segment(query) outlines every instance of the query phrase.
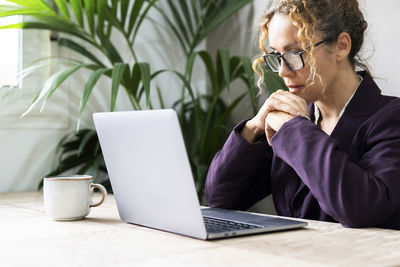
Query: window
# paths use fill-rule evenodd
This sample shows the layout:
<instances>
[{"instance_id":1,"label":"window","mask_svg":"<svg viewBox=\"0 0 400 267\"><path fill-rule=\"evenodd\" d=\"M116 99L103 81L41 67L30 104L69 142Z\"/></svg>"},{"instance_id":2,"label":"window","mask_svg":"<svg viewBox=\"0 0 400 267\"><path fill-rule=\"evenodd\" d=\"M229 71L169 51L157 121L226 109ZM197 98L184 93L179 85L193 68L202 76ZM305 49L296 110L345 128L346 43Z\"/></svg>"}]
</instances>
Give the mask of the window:
<instances>
[{"instance_id":1,"label":"window","mask_svg":"<svg viewBox=\"0 0 400 267\"><path fill-rule=\"evenodd\" d=\"M21 29L1 29L0 32L0 87L19 86L18 77L18 73L21 67ZM15 24L20 22L20 16L12 16L8 17L0 18L0 26L11 24ZM0 4L11 4L3 0L0 0Z\"/></svg>"}]
</instances>

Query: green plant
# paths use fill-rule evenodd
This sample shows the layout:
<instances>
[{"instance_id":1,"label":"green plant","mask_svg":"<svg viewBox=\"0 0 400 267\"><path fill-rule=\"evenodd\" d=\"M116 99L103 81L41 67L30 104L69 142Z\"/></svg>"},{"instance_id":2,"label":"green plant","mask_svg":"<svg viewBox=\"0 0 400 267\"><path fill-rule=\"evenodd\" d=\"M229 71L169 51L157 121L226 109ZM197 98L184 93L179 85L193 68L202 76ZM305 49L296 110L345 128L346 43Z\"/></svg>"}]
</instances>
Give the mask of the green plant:
<instances>
[{"instance_id":1,"label":"green plant","mask_svg":"<svg viewBox=\"0 0 400 267\"><path fill-rule=\"evenodd\" d=\"M254 115L257 110L256 90L251 61L248 57L230 56L228 50L218 50L214 63L208 51L195 51L200 43L216 28L228 18L246 5L252 2L252 0L238 0L234 1L224 0L206 0L198 1L194 0L182 1L167 0L167 9L156 4L155 8L160 12L180 44L182 50L187 56L183 75L190 83L192 75L194 62L200 57L205 67L209 84L205 93L186 98L187 87L182 88L181 99L175 103L174 107L178 112L184 137L196 183L197 190L200 200L203 196L204 185L209 165L216 152L221 148L227 136L232 129L227 126L228 119L232 112L245 97L249 97ZM264 76L267 89L272 92L280 88L285 88L285 85L276 73L264 68ZM244 89L241 95L226 104L221 95L226 91L230 96L230 84L237 79L243 80Z\"/></svg>"},{"instance_id":2,"label":"green plant","mask_svg":"<svg viewBox=\"0 0 400 267\"><path fill-rule=\"evenodd\" d=\"M206 67L207 72L210 83L208 93L199 95L193 100L191 99L181 104L181 100L176 102L175 107L178 110L182 108L181 113L182 129L190 160L193 172L196 179L196 187L200 198L202 198L204 189L204 184L209 164L217 151L221 148L228 134L231 130L227 125L227 121L231 113L244 98L249 94L252 105L254 114L257 108L253 76L250 59L246 57L242 57L236 56L230 57L228 50L218 50L214 63L210 55L205 51L201 51L194 54L201 59ZM222 100L222 95L236 79L241 79L244 83L245 91L227 104ZM190 62L189 67L194 63L195 56Z\"/></svg>"},{"instance_id":3,"label":"green plant","mask_svg":"<svg viewBox=\"0 0 400 267\"><path fill-rule=\"evenodd\" d=\"M26 114L42 101L42 110L47 101L63 82L80 69L86 69L92 71L83 87L79 110L78 125L88 100L100 77L105 76L111 79L111 92L110 111L114 110L120 85L124 88L134 109L145 108L153 108L150 92L150 86L152 79L163 73L176 76L183 82L180 99L172 106L178 111L183 132L195 178L199 196L203 193L205 176L210 162L216 151L220 149L230 129L225 125L232 112L243 99L248 95L255 113L257 109L254 81L250 60L246 57L230 56L228 50L219 50L214 61L207 51L195 51L200 43L216 28L234 13L253 0L180 0L176 1L168 0L161 5L155 0L137 0L133 2L128 0L56 0L49 3L44 0L8 0L17 6L0 5L0 17L22 15L25 19L23 23L3 26L0 29L15 28L48 30L62 34L58 41L59 45L74 51L87 60L79 60L63 59L59 70L48 79L25 113ZM152 7L158 10L177 39L186 57L185 70L161 70L151 73L149 63L139 61L135 52L135 41L144 18L152 19L146 16ZM82 129L66 136L60 141L57 151L59 160L56 169L49 174L54 175L73 169L75 173L85 173L89 171L95 174L106 169L104 164L96 133L93 129ZM204 93L195 92L192 87L192 75L195 62L199 57L205 66L208 79L208 86ZM244 89L241 95L227 103L222 98L223 92L230 94L230 84L240 78L244 83ZM129 57L120 55L112 35L113 31L119 33L123 38L130 52ZM28 75L50 64L55 64L44 59L33 63L24 70L23 75ZM281 88L276 74L265 72L270 76L268 88ZM161 107L165 108L161 89L156 87Z\"/></svg>"},{"instance_id":4,"label":"green plant","mask_svg":"<svg viewBox=\"0 0 400 267\"><path fill-rule=\"evenodd\" d=\"M0 5L0 17L19 15L27 17L24 22L0 27L0 29L16 28L48 30L65 34L58 41L59 45L71 49L87 60L85 61L64 59L61 69L48 79L28 109L24 114L29 113L36 105L42 101L42 110L47 101L63 82L77 71L84 68L92 71L83 89L79 110L79 117L81 116L94 87L101 76L105 75L112 79L110 111L114 110L119 87L123 86L134 109L141 109L140 100L143 95L146 99L146 106L150 107L150 84L151 76L149 64L138 60L134 50L135 41L141 25L148 12L157 0L146 1L142 0L135 1L134 5L130 5L128 0L115 1L97 0L55 0L53 6L43 0L7 0L17 5ZM112 40L111 35L113 31L119 32L129 48L130 56L121 56ZM25 70L25 76L47 65L41 60L29 67L29 72ZM128 63L132 58L134 63ZM121 9L120 15L116 10Z\"/></svg>"},{"instance_id":5,"label":"green plant","mask_svg":"<svg viewBox=\"0 0 400 267\"><path fill-rule=\"evenodd\" d=\"M47 30L63 34L58 40L58 44L79 54L84 60L58 59L41 59L27 66L23 71L22 76L29 75L51 64L55 65L59 68L45 83L31 104L23 115L28 114L37 104L42 103L41 110L43 110L47 101L65 80L81 69L92 71L82 89L82 95L79 107L78 126L88 100L101 76L105 76L111 79L111 92L110 111L114 110L117 97L120 86L124 88L134 109L142 109L141 100L145 99L146 108L151 108L150 93L150 83L155 74L151 75L149 63L138 61L134 48L137 35L144 19L157 0L137 0L132 4L127 0L68 0L57 0L49 2L42 0L8 0L12 5L0 5L0 17L20 15L24 17L24 22L0 27L2 29L17 28ZM84 173L90 170L95 174L99 171L104 170L104 165L98 145L97 137L94 131L85 129L68 135L60 141L58 150L59 156L58 166L50 174L57 174L72 169L79 173ZM119 33L122 37L131 54L121 56L112 37L112 33Z\"/></svg>"}]
</instances>

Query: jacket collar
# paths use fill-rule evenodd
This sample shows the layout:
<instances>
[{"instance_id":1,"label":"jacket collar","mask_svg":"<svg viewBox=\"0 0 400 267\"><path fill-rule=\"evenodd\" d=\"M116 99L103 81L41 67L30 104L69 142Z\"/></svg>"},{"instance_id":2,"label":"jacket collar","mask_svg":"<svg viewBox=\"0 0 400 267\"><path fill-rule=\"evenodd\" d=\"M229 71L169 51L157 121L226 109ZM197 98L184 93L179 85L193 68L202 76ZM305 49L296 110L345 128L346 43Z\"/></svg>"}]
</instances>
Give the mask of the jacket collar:
<instances>
[{"instance_id":1,"label":"jacket collar","mask_svg":"<svg viewBox=\"0 0 400 267\"><path fill-rule=\"evenodd\" d=\"M363 79L353 97L346 108L343 114L339 120L330 137L336 138L339 142L339 148L343 151L347 151L354 136L361 123L365 121L366 118L376 111L381 95L381 91L369 74L364 71L357 73L363 77ZM314 111L314 105L310 103L309 108L310 119L315 122Z\"/></svg>"}]
</instances>

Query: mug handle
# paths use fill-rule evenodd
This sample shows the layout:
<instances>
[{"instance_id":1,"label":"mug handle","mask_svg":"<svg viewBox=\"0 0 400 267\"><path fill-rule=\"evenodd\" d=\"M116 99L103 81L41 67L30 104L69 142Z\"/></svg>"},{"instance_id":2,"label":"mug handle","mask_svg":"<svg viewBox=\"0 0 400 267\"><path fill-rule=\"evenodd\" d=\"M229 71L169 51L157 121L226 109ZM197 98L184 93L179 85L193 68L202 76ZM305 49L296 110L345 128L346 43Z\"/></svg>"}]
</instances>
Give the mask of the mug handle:
<instances>
[{"instance_id":1,"label":"mug handle","mask_svg":"<svg viewBox=\"0 0 400 267\"><path fill-rule=\"evenodd\" d=\"M91 183L89 186L90 189L92 189L96 188L100 190L102 194L102 197L100 201L96 203L93 203L91 202L89 207L96 207L101 205L104 201L107 195L107 192L104 186L100 184L97 184Z\"/></svg>"}]
</instances>

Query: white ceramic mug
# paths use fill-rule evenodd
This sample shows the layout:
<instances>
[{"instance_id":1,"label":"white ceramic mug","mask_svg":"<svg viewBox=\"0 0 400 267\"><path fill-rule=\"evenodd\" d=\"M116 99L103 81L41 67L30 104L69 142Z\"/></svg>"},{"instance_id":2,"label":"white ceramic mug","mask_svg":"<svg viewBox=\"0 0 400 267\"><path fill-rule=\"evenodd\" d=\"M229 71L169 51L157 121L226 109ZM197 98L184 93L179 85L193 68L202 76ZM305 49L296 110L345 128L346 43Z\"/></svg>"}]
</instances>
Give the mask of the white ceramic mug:
<instances>
[{"instance_id":1,"label":"white ceramic mug","mask_svg":"<svg viewBox=\"0 0 400 267\"><path fill-rule=\"evenodd\" d=\"M107 192L103 185L93 183L93 177L89 175L68 175L66 176L62 176L48 177L44 178L43 192L44 202L44 206L47 214L55 220L77 220L82 219L88 215L91 207L97 207L103 203L107 194ZM96 203L92 202L93 188L98 188L102 194L101 200Z\"/></svg>"}]
</instances>

